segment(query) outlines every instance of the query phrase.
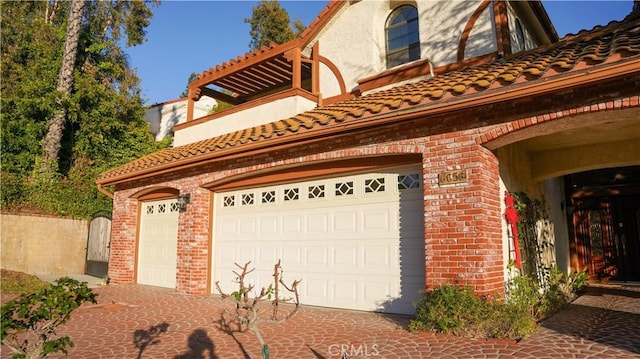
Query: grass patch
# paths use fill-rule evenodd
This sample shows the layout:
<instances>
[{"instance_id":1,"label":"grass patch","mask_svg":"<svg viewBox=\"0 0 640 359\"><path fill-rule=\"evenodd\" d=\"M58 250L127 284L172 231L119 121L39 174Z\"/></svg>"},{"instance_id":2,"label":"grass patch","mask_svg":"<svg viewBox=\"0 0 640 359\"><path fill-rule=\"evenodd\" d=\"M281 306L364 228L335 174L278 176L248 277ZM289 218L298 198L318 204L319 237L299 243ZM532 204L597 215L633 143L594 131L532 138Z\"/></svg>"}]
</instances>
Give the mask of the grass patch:
<instances>
[{"instance_id":1,"label":"grass patch","mask_svg":"<svg viewBox=\"0 0 640 359\"><path fill-rule=\"evenodd\" d=\"M41 290L49 286L47 282L41 280L35 276L21 272L1 269L0 276L0 292L7 294L22 294L39 292Z\"/></svg>"}]
</instances>

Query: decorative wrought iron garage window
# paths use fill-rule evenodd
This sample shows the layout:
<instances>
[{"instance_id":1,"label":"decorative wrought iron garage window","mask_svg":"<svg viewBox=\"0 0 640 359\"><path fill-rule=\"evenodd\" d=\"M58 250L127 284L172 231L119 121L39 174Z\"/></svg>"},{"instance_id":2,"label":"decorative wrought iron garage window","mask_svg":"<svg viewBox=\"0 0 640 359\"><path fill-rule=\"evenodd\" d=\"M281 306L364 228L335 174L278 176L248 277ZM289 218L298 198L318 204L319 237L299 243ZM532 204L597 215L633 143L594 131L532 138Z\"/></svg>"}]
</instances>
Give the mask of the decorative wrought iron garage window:
<instances>
[{"instance_id":1,"label":"decorative wrought iron garage window","mask_svg":"<svg viewBox=\"0 0 640 359\"><path fill-rule=\"evenodd\" d=\"M178 212L179 210L179 206L177 202L172 202L170 205L170 212Z\"/></svg>"},{"instance_id":2,"label":"decorative wrought iron garage window","mask_svg":"<svg viewBox=\"0 0 640 359\"><path fill-rule=\"evenodd\" d=\"M325 186L323 185L315 185L313 186L309 186L308 189L308 198L311 199L324 198L325 196Z\"/></svg>"},{"instance_id":3,"label":"decorative wrought iron garage window","mask_svg":"<svg viewBox=\"0 0 640 359\"><path fill-rule=\"evenodd\" d=\"M385 178L376 178L374 179L366 179L365 182L365 193L385 192Z\"/></svg>"},{"instance_id":4,"label":"decorative wrought iron garage window","mask_svg":"<svg viewBox=\"0 0 640 359\"><path fill-rule=\"evenodd\" d=\"M235 204L235 196L233 195L229 195L231 196L224 196L223 199L223 207L233 207Z\"/></svg>"},{"instance_id":5,"label":"decorative wrought iron garage window","mask_svg":"<svg viewBox=\"0 0 640 359\"><path fill-rule=\"evenodd\" d=\"M335 195L338 196L353 195L354 191L354 183L353 181L349 181L347 182L340 182L335 184L335 190L336 188Z\"/></svg>"},{"instance_id":6,"label":"decorative wrought iron garage window","mask_svg":"<svg viewBox=\"0 0 640 359\"><path fill-rule=\"evenodd\" d=\"M266 191L262 192L262 203L274 203L276 199L275 191Z\"/></svg>"},{"instance_id":7,"label":"decorative wrought iron garage window","mask_svg":"<svg viewBox=\"0 0 640 359\"><path fill-rule=\"evenodd\" d=\"M402 5L394 10L390 15L387 21L385 30L386 34L386 54L387 68L390 68L419 59L420 57L420 41L419 36L418 13L417 9L413 6L409 5Z\"/></svg>"},{"instance_id":8,"label":"decorative wrought iron garage window","mask_svg":"<svg viewBox=\"0 0 640 359\"><path fill-rule=\"evenodd\" d=\"M297 188L291 188L289 189L285 189L284 192L284 200L287 201L298 200L299 198L299 189Z\"/></svg>"},{"instance_id":9,"label":"decorative wrought iron garage window","mask_svg":"<svg viewBox=\"0 0 640 359\"><path fill-rule=\"evenodd\" d=\"M408 175L399 175L398 178L398 189L401 190L417 188L421 187L420 186L419 175L417 174L412 174Z\"/></svg>"},{"instance_id":10,"label":"decorative wrought iron garage window","mask_svg":"<svg viewBox=\"0 0 640 359\"><path fill-rule=\"evenodd\" d=\"M146 214L153 214L154 212L154 207L156 206L152 205L147 205L146 210Z\"/></svg>"},{"instance_id":11,"label":"decorative wrought iron garage window","mask_svg":"<svg viewBox=\"0 0 640 359\"><path fill-rule=\"evenodd\" d=\"M254 202L254 194L252 193L248 193L250 194L243 194L242 197L242 204L245 205L252 205Z\"/></svg>"}]
</instances>

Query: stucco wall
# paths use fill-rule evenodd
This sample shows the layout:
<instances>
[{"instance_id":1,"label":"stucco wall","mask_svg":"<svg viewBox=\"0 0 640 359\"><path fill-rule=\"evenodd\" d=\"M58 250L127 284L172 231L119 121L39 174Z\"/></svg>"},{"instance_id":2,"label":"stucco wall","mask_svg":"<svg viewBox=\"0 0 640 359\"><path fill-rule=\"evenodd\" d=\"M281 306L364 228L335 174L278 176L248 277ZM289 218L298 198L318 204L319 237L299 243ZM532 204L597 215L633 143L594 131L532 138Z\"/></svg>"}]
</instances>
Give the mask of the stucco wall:
<instances>
[{"instance_id":1,"label":"stucco wall","mask_svg":"<svg viewBox=\"0 0 640 359\"><path fill-rule=\"evenodd\" d=\"M85 273L86 246L88 231L88 221L48 217L0 214L1 256L1 268L35 274L52 274L59 275Z\"/></svg>"},{"instance_id":2,"label":"stucco wall","mask_svg":"<svg viewBox=\"0 0 640 359\"><path fill-rule=\"evenodd\" d=\"M320 46L320 54L335 64L344 78L347 91L351 91L357 87L357 80L380 73L387 70L385 56L386 51L385 38L385 23L394 8L398 6L397 2L365 0L346 4L328 25L317 36ZM421 59L430 59L435 67L456 62L458 47L465 25L482 1L419 1L413 4L417 7L419 15L419 23ZM495 35L491 19L492 12L489 6L475 25L467 44L467 52L470 57L489 53L496 50ZM331 97L339 94L330 91L335 88L323 86L325 82L330 82L334 75L327 69L322 67L320 81L323 97Z\"/></svg>"},{"instance_id":3,"label":"stucco wall","mask_svg":"<svg viewBox=\"0 0 640 359\"><path fill-rule=\"evenodd\" d=\"M284 98L275 100L218 118L180 129L175 133L173 146L179 146L206 139L265 124L286 118L313 109L316 105L316 103L308 99L298 96Z\"/></svg>"},{"instance_id":4,"label":"stucco wall","mask_svg":"<svg viewBox=\"0 0 640 359\"><path fill-rule=\"evenodd\" d=\"M549 179L544 181L545 198L548 205L550 222L553 223L553 231L555 238L555 256L557 267L569 273L570 270L570 256L569 233L569 225L567 215L567 207L565 198L564 183L563 178L557 178Z\"/></svg>"},{"instance_id":5,"label":"stucco wall","mask_svg":"<svg viewBox=\"0 0 640 359\"><path fill-rule=\"evenodd\" d=\"M186 122L187 102L186 98L173 101L169 101L165 103L154 105L147 109L144 116L145 120L150 123L150 130L157 141L161 140L172 133L175 125ZM208 115L217 104L216 100L208 97L203 97L194 103L194 118L198 118Z\"/></svg>"}]
</instances>

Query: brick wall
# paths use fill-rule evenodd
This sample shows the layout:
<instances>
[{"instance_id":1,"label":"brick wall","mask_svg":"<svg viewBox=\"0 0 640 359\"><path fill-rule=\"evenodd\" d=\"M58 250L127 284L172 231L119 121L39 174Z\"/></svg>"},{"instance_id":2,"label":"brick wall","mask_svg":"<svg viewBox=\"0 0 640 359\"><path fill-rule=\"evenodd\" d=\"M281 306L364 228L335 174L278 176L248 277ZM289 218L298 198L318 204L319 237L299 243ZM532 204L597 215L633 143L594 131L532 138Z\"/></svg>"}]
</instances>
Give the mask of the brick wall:
<instances>
[{"instance_id":1,"label":"brick wall","mask_svg":"<svg viewBox=\"0 0 640 359\"><path fill-rule=\"evenodd\" d=\"M453 113L437 118L419 119L355 134L326 139L294 149L283 149L262 154L208 164L176 173L160 175L154 178L134 181L117 186L114 201L110 271L109 275L114 283L129 283L135 281L135 259L138 213L137 193L156 187L171 187L183 193L191 193L191 201L186 212L180 213L178 235L177 292L191 294L206 294L210 289L212 193L203 186L219 180L268 170L334 160L402 154L416 154L422 157L424 181L426 286L430 288L446 283L468 284L481 294L503 291L504 270L502 221L499 170L498 160L491 151L482 146L484 142L528 126L535 126L536 122L511 115L500 115L491 111L473 111L465 113ZM443 186L438 183L438 173L463 169L467 174L467 183ZM638 104L638 96L608 105L611 101L589 106L590 111L604 111ZM536 115L548 121L555 121L567 117L577 115L578 111L565 113L554 110L554 115ZM509 118L514 120L499 124L501 118ZM515 111L510 106L499 111Z\"/></svg>"},{"instance_id":2,"label":"brick wall","mask_svg":"<svg viewBox=\"0 0 640 359\"><path fill-rule=\"evenodd\" d=\"M409 125L392 126L356 136L347 136L308 146L297 151L283 150L255 157L223 162L170 175L160 176L154 180L139 181L118 187L114 201L110 271L109 275L113 283L133 283L135 276L135 254L138 214L136 193L155 187L170 187L191 195L191 201L186 212L180 213L178 235L177 292L191 294L204 294L210 292L210 240L212 192L200 186L220 179L268 169L332 160L402 154L415 154L423 157L426 217L425 232L427 259L427 285L432 286L453 281L468 283L483 292L502 289L502 266L497 161L490 152L475 143L478 130L468 130L445 135L419 137L419 133L426 133L432 126L416 121ZM465 168L469 174L469 183L461 186L440 187L437 182L438 172ZM433 253L441 249L440 245L447 246L447 250L440 253ZM466 224L460 230L456 229L461 220ZM457 251L451 255L449 249Z\"/></svg>"}]
</instances>

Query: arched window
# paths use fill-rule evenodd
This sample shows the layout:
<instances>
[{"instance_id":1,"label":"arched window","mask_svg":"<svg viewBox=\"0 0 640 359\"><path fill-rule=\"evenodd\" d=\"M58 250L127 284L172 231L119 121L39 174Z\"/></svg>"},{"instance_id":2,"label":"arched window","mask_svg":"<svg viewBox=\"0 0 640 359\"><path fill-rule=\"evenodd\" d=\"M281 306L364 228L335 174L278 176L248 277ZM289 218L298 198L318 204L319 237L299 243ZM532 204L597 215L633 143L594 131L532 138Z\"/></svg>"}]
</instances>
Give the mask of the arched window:
<instances>
[{"instance_id":1,"label":"arched window","mask_svg":"<svg viewBox=\"0 0 640 359\"><path fill-rule=\"evenodd\" d=\"M418 11L414 6L408 5L404 5L397 8L392 12L387 20L385 31L386 33L386 54L387 68L389 68L416 60L420 58L420 45L418 21Z\"/></svg>"},{"instance_id":2,"label":"arched window","mask_svg":"<svg viewBox=\"0 0 640 359\"><path fill-rule=\"evenodd\" d=\"M524 51L526 47L525 44L525 40L523 28L519 19L516 18L515 23L515 29L517 42L517 46L516 47L517 51Z\"/></svg>"}]
</instances>

